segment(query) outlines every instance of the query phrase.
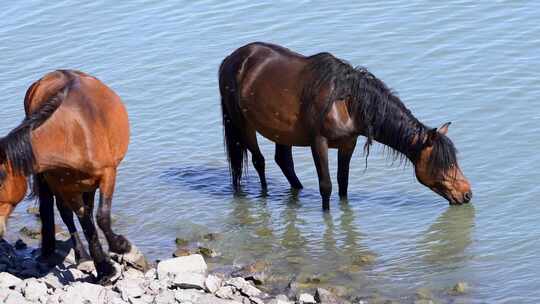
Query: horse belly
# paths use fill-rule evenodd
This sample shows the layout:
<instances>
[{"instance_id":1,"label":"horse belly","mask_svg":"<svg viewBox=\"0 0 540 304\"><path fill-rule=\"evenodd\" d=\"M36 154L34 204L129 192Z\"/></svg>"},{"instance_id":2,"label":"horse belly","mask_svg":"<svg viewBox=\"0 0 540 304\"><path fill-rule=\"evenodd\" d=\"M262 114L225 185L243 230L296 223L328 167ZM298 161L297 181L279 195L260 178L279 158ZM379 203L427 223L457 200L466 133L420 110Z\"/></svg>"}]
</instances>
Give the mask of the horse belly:
<instances>
[{"instance_id":1,"label":"horse belly","mask_svg":"<svg viewBox=\"0 0 540 304\"><path fill-rule=\"evenodd\" d=\"M44 175L45 179L47 183L51 188L53 192L58 194L65 193L63 194L72 193L79 193L92 191L96 189L98 184L97 179L89 175L75 170L65 169L55 169L57 170L47 171Z\"/></svg>"},{"instance_id":2,"label":"horse belly","mask_svg":"<svg viewBox=\"0 0 540 304\"><path fill-rule=\"evenodd\" d=\"M294 102L287 102L288 98L282 98L285 96L282 95L273 97L247 99L240 103L243 115L250 126L263 136L268 139L279 144L294 146L305 146L309 145L308 135L299 118L300 106ZM276 103L274 100L281 101Z\"/></svg>"}]
</instances>

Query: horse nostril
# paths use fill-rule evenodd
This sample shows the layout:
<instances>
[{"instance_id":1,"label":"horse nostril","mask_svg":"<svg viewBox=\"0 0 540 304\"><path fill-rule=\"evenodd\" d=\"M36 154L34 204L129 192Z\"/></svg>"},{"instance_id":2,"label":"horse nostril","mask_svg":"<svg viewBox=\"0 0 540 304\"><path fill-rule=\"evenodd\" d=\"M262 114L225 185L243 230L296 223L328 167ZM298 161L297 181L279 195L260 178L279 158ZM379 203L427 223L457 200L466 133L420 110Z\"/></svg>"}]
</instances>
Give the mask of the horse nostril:
<instances>
[{"instance_id":1,"label":"horse nostril","mask_svg":"<svg viewBox=\"0 0 540 304\"><path fill-rule=\"evenodd\" d=\"M472 198L472 192L468 192L464 194L464 199L467 204Z\"/></svg>"}]
</instances>

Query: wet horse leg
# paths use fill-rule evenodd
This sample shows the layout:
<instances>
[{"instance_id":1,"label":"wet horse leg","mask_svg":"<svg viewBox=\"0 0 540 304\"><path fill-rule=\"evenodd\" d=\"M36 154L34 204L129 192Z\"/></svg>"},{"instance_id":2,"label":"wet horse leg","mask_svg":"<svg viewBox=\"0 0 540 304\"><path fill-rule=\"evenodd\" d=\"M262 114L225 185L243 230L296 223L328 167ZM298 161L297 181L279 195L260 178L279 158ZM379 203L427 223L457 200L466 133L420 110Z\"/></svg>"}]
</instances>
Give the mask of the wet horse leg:
<instances>
[{"instance_id":1,"label":"wet horse leg","mask_svg":"<svg viewBox=\"0 0 540 304\"><path fill-rule=\"evenodd\" d=\"M63 221L66 225L70 234L71 241L73 246L76 261L78 264L85 261L91 260L91 258L85 249L78 232L74 222L73 212L66 206L64 202L60 197L56 196L56 200L57 208Z\"/></svg>"},{"instance_id":2,"label":"wet horse leg","mask_svg":"<svg viewBox=\"0 0 540 304\"><path fill-rule=\"evenodd\" d=\"M345 145L339 148L338 153L338 166L337 175L339 190L339 195L342 200L347 198L348 185L349 171L349 167L350 161L354 151L356 144L356 138L352 142Z\"/></svg>"},{"instance_id":3,"label":"wet horse leg","mask_svg":"<svg viewBox=\"0 0 540 304\"><path fill-rule=\"evenodd\" d=\"M311 146L313 156L319 180L320 193L322 197L322 207L325 211L329 210L329 201L332 190L332 184L329 173L328 162L328 143L326 138L321 136L316 136Z\"/></svg>"},{"instance_id":4,"label":"wet horse leg","mask_svg":"<svg viewBox=\"0 0 540 304\"><path fill-rule=\"evenodd\" d=\"M97 221L99 226L106 236L109 246L110 251L121 254L129 252L131 249L131 245L127 239L122 235L116 234L112 231L111 224L111 211L112 199L115 185L116 171L115 169L108 169L103 175L100 181L100 196L99 205L97 213Z\"/></svg>"},{"instance_id":5,"label":"wet horse leg","mask_svg":"<svg viewBox=\"0 0 540 304\"><path fill-rule=\"evenodd\" d=\"M84 202L84 206L83 210L76 211L79 218L80 223L83 230L89 246L90 253L94 262L98 277L101 283L107 283L108 278L114 275L116 272L109 258L105 253L99 241L98 234L93 219L93 201L85 198ZM83 201L82 193L77 199Z\"/></svg>"},{"instance_id":6,"label":"wet horse leg","mask_svg":"<svg viewBox=\"0 0 540 304\"><path fill-rule=\"evenodd\" d=\"M55 235L54 218L54 196L42 175L38 175L35 177L35 181L38 192L39 206L39 213L42 224L41 231L42 238L42 242L41 255L46 258L51 256L54 253L56 245Z\"/></svg>"},{"instance_id":7,"label":"wet horse leg","mask_svg":"<svg viewBox=\"0 0 540 304\"><path fill-rule=\"evenodd\" d=\"M267 190L267 184L265 174L265 159L260 150L258 144L255 130L250 128L246 126L244 134L245 134L245 144L247 148L252 154L252 162L258 174L260 181L262 190Z\"/></svg>"},{"instance_id":8,"label":"wet horse leg","mask_svg":"<svg viewBox=\"0 0 540 304\"><path fill-rule=\"evenodd\" d=\"M292 147L284 145L276 144L275 155L275 160L278 165L289 182L292 188L298 189L302 189L303 187L296 174L294 168L294 164L292 156Z\"/></svg>"}]
</instances>

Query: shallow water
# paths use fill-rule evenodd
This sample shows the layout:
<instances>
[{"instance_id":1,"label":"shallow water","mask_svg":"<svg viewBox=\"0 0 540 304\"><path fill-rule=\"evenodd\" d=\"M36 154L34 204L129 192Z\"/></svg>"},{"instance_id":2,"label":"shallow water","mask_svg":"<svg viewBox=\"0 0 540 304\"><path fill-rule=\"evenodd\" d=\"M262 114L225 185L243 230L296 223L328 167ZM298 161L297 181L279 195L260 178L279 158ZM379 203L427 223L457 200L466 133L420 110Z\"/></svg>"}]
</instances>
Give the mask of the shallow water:
<instances>
[{"instance_id":1,"label":"shallow water","mask_svg":"<svg viewBox=\"0 0 540 304\"><path fill-rule=\"evenodd\" d=\"M20 1L2 5L0 12L0 90L2 98L0 134L5 134L23 118L22 102L26 88L46 72L59 68L79 69L95 75L116 90L127 104L132 128L131 146L120 170L113 208L116 230L124 234L152 258L168 257L175 248L174 237L193 238L207 232L222 232L222 238L209 244L224 255L216 264L239 263L261 259L269 261L275 274L298 275L301 280L315 276L328 285L343 285L358 293L376 293L407 302L421 286L429 288L444 301L452 301L446 290L462 279L472 287L469 293L458 300L493 303L499 302L532 303L540 301L539 224L539 180L540 82L540 6L534 2L514 1L468 2L392 1L370 4L354 4L348 0L323 3L292 1L273 5L248 1L192 1L126 2L94 1L85 5L75 1L44 2ZM273 160L273 144L260 140L267 163L269 196L262 196L253 169L240 197L232 196L223 148L217 77L219 62L236 47L255 40L279 43L307 55L326 50L357 65L364 65L395 90L418 118L432 127L452 120L449 134L460 151L460 164L474 187L473 204L455 208L416 182L411 167L394 166L380 153L372 153L365 171L362 151L358 148L352 163L348 203L339 202L335 188L329 215L321 212L315 169L308 148L293 149L297 172L306 189L293 194ZM11 220L9 238L16 239L16 231L23 225L37 225L25 211L32 202L21 203ZM357 263L356 256L374 256L372 263ZM332 177L336 174L336 152L331 151Z\"/></svg>"}]
</instances>

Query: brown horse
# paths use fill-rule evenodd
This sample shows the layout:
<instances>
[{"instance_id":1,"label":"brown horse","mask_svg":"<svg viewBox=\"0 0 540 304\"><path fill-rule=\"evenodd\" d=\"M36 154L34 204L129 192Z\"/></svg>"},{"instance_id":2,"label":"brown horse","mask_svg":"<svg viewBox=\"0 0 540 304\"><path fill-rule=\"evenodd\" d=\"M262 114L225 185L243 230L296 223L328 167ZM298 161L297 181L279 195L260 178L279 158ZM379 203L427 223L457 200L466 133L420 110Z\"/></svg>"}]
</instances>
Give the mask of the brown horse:
<instances>
[{"instance_id":1,"label":"brown horse","mask_svg":"<svg viewBox=\"0 0 540 304\"><path fill-rule=\"evenodd\" d=\"M34 176L34 192L39 198L42 223L42 257L49 257L54 253L55 247L53 204L55 199L62 218L68 226L78 261L88 257L79 237L73 219L73 212L77 215L88 242L91 256L95 264L99 280L104 282L115 273L109 258L102 249L93 219L94 195L98 187L100 191L99 207L96 215L98 224L105 234L111 251L124 254L132 247L125 237L114 233L111 229L111 203L115 185L116 171L127 150L129 141L129 125L126 110L120 98L109 88L96 78L77 71L60 70L48 74L30 86L26 94L24 103L26 115L21 124L0 140L0 238L4 233L7 218L15 207L24 197L27 187L27 177Z\"/></svg>"},{"instance_id":2,"label":"brown horse","mask_svg":"<svg viewBox=\"0 0 540 304\"><path fill-rule=\"evenodd\" d=\"M244 163L247 158L246 149L251 152L253 165L258 173L262 187L266 189L265 160L258 147L256 131L276 143L275 160L293 188L303 188L294 171L291 146L310 146L318 173L323 209L327 210L332 189L328 166L328 148L338 148L338 181L340 198L347 197L349 165L359 134L368 138L365 145L366 159L373 140L389 146L395 154L411 161L415 168L416 177L420 182L445 198L452 204L468 203L472 196L471 187L458 165L454 145L446 135L450 122L437 129L428 128L416 119L395 94L380 80L364 68L353 68L350 64L326 52L307 57L279 46L265 43L252 43L236 50L222 62L219 72L219 80L226 147L234 189L239 189Z\"/></svg>"}]
</instances>

